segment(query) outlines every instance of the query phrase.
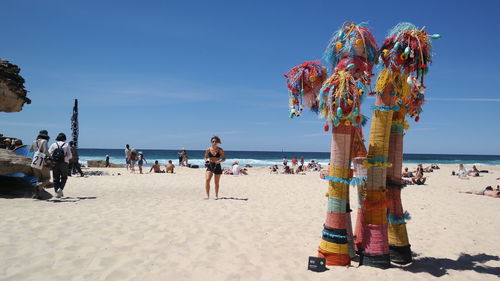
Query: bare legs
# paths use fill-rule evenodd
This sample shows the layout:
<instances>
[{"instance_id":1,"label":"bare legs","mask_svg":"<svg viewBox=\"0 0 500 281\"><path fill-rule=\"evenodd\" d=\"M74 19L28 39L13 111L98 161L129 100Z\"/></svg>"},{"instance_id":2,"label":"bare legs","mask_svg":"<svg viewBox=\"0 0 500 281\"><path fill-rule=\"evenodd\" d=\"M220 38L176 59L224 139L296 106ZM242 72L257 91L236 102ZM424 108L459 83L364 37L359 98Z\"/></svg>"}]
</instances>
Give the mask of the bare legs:
<instances>
[{"instance_id":1,"label":"bare legs","mask_svg":"<svg viewBox=\"0 0 500 281\"><path fill-rule=\"evenodd\" d=\"M205 182L206 196L205 200L207 200L209 199L210 187L210 183L213 173L208 171L206 173Z\"/></svg>"},{"instance_id":2,"label":"bare legs","mask_svg":"<svg viewBox=\"0 0 500 281\"><path fill-rule=\"evenodd\" d=\"M218 199L219 185L221 174L216 174L215 177L215 188L216 200Z\"/></svg>"},{"instance_id":3,"label":"bare legs","mask_svg":"<svg viewBox=\"0 0 500 281\"><path fill-rule=\"evenodd\" d=\"M212 178L212 175L214 175L212 172L207 171L206 173L205 182L206 197L205 200L207 200L209 199L210 187L210 182ZM215 174L214 179L215 185L215 193L216 201L218 198L219 186L221 174Z\"/></svg>"}]
</instances>

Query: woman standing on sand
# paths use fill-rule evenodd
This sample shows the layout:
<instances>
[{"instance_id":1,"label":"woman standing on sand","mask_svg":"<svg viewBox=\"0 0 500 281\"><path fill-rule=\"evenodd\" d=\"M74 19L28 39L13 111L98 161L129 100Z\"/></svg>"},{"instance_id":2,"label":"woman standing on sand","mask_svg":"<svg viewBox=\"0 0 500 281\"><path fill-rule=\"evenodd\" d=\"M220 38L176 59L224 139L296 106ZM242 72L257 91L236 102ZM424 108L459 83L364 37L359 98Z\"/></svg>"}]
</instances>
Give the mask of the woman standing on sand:
<instances>
[{"instance_id":1,"label":"woman standing on sand","mask_svg":"<svg viewBox=\"0 0 500 281\"><path fill-rule=\"evenodd\" d=\"M209 199L210 187L210 182L214 174L215 192L216 200L218 199L219 185L220 179L222 172L221 163L226 160L224 150L217 145L222 143L220 139L217 135L211 138L211 145L205 152L205 161L208 161L205 180L206 197L205 200Z\"/></svg>"}]
</instances>

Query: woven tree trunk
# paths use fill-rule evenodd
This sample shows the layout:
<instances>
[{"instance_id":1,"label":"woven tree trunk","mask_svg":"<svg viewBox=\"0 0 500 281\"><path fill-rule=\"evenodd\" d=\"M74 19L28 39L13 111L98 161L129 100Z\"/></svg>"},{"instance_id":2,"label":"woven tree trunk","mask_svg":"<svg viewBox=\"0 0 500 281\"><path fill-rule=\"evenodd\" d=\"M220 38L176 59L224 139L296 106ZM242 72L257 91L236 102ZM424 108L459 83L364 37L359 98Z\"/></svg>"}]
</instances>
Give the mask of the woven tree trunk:
<instances>
[{"instance_id":1,"label":"woven tree trunk","mask_svg":"<svg viewBox=\"0 0 500 281\"><path fill-rule=\"evenodd\" d=\"M361 264L381 268L388 268L390 264L388 241L387 208L386 194L385 190L386 184L386 176L388 161L389 140L393 114L391 107L393 104L393 99L390 94L391 87L384 88L384 93L377 96L371 124L368 154L366 165L367 170L366 198L363 204L363 215L365 222L365 227L363 232L364 246Z\"/></svg>"},{"instance_id":2,"label":"woven tree trunk","mask_svg":"<svg viewBox=\"0 0 500 281\"><path fill-rule=\"evenodd\" d=\"M366 193L366 183L367 169L363 166L363 162L368 158L365 157L358 157L353 159L354 167L354 177L359 180L356 183L358 197L357 214L357 218L355 228L354 237L355 237L354 241L355 249L358 254L361 254L364 248L364 240L363 233L365 226L365 222L363 212L362 205L365 199Z\"/></svg>"},{"instance_id":3,"label":"woven tree trunk","mask_svg":"<svg viewBox=\"0 0 500 281\"><path fill-rule=\"evenodd\" d=\"M402 177L403 147L404 125L406 112L403 108L398 112L394 113L391 129L389 160L392 165L387 171L387 198L389 202L388 219L388 238L390 253L390 257L391 261L400 264L409 264L412 260L412 255L406 228L406 220L410 215L403 211L401 199L401 189L405 186Z\"/></svg>"},{"instance_id":4,"label":"woven tree trunk","mask_svg":"<svg viewBox=\"0 0 500 281\"><path fill-rule=\"evenodd\" d=\"M341 266L350 265L350 260L354 255L354 250L352 234L352 228L350 220L349 193L349 181L352 176L350 168L350 164L352 140L352 133L353 127L341 125L333 128L332 133L331 153L330 160L329 177L337 180L329 180L328 195L328 208L321 241L318 250L318 256L326 259L327 265L336 265Z\"/></svg>"}]
</instances>

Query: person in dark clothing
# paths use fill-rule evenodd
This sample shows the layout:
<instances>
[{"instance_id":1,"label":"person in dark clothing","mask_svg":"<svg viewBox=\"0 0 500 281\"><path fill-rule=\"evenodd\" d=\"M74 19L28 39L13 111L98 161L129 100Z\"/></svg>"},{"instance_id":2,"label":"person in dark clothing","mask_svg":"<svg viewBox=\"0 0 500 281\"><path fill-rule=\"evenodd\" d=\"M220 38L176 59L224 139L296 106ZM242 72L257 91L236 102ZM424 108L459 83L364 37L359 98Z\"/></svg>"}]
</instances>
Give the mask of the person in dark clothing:
<instances>
[{"instance_id":1,"label":"person in dark clothing","mask_svg":"<svg viewBox=\"0 0 500 281\"><path fill-rule=\"evenodd\" d=\"M70 140L69 144L72 156L72 157L69 161L69 175L67 175L71 177L74 173L75 174L79 173L81 177L84 177L84 175L81 169L81 166L79 162L79 158L77 149L74 142Z\"/></svg>"},{"instance_id":2,"label":"person in dark clothing","mask_svg":"<svg viewBox=\"0 0 500 281\"><path fill-rule=\"evenodd\" d=\"M106 161L105 159L106 163L105 161L106 166L105 164L106 167L110 167L110 161L109 163L110 159L109 155L106 155Z\"/></svg>"},{"instance_id":3,"label":"person in dark clothing","mask_svg":"<svg viewBox=\"0 0 500 281\"><path fill-rule=\"evenodd\" d=\"M60 198L64 196L63 192L68 176L69 159L73 158L72 157L71 151L66 142L66 136L64 133L60 133L56 138L56 143L52 144L49 149L49 153L54 160L55 160L55 164L53 168L53 174L54 188L56 192L56 198ZM59 155L63 154L61 159L59 159Z\"/></svg>"}]
</instances>

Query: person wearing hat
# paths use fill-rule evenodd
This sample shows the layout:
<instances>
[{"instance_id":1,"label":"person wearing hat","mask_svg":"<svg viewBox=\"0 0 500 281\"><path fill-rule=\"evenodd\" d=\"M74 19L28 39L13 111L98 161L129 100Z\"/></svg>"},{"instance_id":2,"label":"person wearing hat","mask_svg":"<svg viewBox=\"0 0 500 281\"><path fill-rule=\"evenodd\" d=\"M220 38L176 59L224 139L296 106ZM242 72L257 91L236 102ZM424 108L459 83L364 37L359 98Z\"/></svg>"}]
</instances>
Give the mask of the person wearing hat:
<instances>
[{"instance_id":1,"label":"person wearing hat","mask_svg":"<svg viewBox=\"0 0 500 281\"><path fill-rule=\"evenodd\" d=\"M3 143L5 147L5 149L11 150L13 149L12 144L12 142L10 138L5 138L7 139L4 139Z\"/></svg>"},{"instance_id":2,"label":"person wearing hat","mask_svg":"<svg viewBox=\"0 0 500 281\"><path fill-rule=\"evenodd\" d=\"M34 176L37 180L38 183L34 190L32 198L37 199L42 199L41 193L44 189L50 185L50 170L44 165L42 169L38 169L34 168L32 169ZM41 130L38 135L35 141L31 144L30 152L39 152L47 155L49 154L48 149L48 142L49 138L47 130Z\"/></svg>"},{"instance_id":3,"label":"person wearing hat","mask_svg":"<svg viewBox=\"0 0 500 281\"><path fill-rule=\"evenodd\" d=\"M60 132L56 138L56 142L52 144L49 148L49 153L54 159L57 153L61 148L65 156L60 161L56 161L53 170L54 188L56 191L56 198L60 198L64 196L63 191L68 177L69 169L69 161L72 157L72 154L68 144L66 142L66 135Z\"/></svg>"}]
</instances>

